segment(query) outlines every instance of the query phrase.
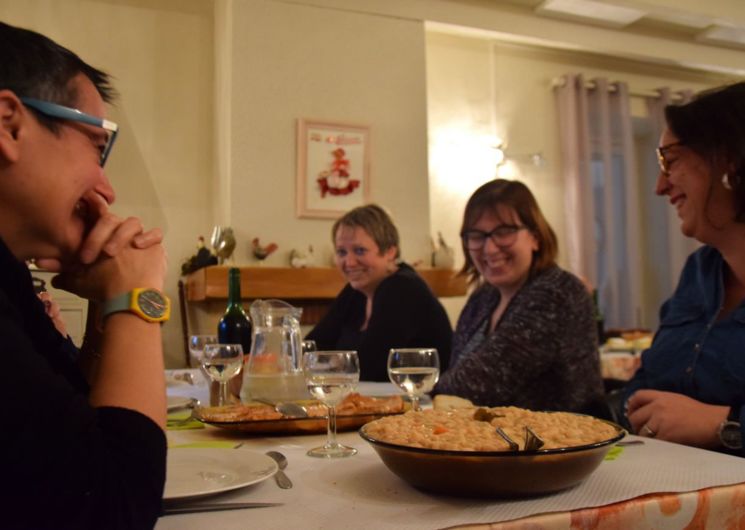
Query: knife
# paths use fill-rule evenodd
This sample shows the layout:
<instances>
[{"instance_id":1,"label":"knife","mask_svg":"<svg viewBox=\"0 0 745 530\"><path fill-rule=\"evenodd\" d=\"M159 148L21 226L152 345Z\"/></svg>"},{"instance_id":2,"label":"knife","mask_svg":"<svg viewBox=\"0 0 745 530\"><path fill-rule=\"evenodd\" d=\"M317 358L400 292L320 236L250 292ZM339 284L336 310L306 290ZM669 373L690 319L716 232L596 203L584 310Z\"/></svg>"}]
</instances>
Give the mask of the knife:
<instances>
[{"instance_id":1,"label":"knife","mask_svg":"<svg viewBox=\"0 0 745 530\"><path fill-rule=\"evenodd\" d=\"M161 516L180 514L196 513L217 511L247 509L279 506L284 503L260 502L235 502L233 503L208 503L174 506L164 507L161 513Z\"/></svg>"}]
</instances>

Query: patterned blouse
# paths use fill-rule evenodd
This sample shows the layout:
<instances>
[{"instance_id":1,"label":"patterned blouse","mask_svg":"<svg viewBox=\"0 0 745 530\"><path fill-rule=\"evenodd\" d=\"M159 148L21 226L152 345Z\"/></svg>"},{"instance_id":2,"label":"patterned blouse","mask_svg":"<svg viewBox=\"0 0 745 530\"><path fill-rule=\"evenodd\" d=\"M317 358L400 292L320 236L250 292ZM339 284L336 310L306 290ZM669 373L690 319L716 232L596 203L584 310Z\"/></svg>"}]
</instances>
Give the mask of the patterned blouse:
<instances>
[{"instance_id":1,"label":"patterned blouse","mask_svg":"<svg viewBox=\"0 0 745 530\"><path fill-rule=\"evenodd\" d=\"M512 299L494 330L488 334L489 319L500 301L499 290L488 284L482 285L471 295L460 316L454 336L450 367L440 378L434 393L459 395L483 406L512 405L537 410L591 411L602 398L603 387L599 363L596 329L591 298L578 278L554 265L529 279Z\"/></svg>"}]
</instances>

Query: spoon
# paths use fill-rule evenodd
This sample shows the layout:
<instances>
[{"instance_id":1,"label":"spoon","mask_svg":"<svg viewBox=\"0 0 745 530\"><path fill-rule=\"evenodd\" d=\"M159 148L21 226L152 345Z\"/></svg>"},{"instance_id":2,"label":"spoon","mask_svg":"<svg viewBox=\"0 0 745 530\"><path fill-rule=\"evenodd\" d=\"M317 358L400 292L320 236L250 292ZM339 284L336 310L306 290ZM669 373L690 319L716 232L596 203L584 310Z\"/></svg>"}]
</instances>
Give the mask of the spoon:
<instances>
[{"instance_id":1,"label":"spoon","mask_svg":"<svg viewBox=\"0 0 745 530\"><path fill-rule=\"evenodd\" d=\"M273 402L269 400L261 398L253 398L253 400L273 406L277 412L289 418L307 418L309 415L307 409L303 406L294 402Z\"/></svg>"},{"instance_id":2,"label":"spoon","mask_svg":"<svg viewBox=\"0 0 745 530\"><path fill-rule=\"evenodd\" d=\"M287 489L292 488L293 484L287 475L283 471L287 466L287 458L282 453L275 451L269 451L265 453L274 460L278 465L279 469L275 475L275 479L278 486L283 489Z\"/></svg>"}]
</instances>

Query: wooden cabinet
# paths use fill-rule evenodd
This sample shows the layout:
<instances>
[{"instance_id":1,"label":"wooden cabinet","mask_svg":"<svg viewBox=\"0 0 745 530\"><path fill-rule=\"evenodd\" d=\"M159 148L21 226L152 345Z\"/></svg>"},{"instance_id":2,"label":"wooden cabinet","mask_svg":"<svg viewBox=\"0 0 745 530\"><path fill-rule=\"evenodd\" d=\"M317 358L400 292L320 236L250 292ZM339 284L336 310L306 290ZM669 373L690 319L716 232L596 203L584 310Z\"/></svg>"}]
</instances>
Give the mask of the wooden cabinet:
<instances>
[{"instance_id":1,"label":"wooden cabinet","mask_svg":"<svg viewBox=\"0 0 745 530\"><path fill-rule=\"evenodd\" d=\"M241 294L244 299L273 298L292 300L333 300L345 284L343 277L335 268L299 268L241 267ZM186 282L186 298L190 303L212 299L226 299L228 292L227 282L229 266L211 266L199 270L189 275ZM454 271L438 269L422 269L416 271L429 285L437 297L461 296L466 294L466 283L464 278L455 276Z\"/></svg>"}]
</instances>

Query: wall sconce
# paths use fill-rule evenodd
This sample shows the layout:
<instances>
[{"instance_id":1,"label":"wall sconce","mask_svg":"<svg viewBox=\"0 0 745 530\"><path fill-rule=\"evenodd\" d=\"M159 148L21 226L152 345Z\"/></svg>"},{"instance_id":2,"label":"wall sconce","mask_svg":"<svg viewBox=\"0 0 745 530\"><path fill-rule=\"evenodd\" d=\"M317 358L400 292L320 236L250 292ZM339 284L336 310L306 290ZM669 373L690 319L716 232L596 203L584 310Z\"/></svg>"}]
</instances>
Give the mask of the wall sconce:
<instances>
[{"instance_id":1,"label":"wall sconce","mask_svg":"<svg viewBox=\"0 0 745 530\"><path fill-rule=\"evenodd\" d=\"M542 167L545 163L545 159L542 153L538 152L525 154L512 154L506 153L502 147L500 146L494 148L497 149L500 154L499 162L497 162L497 167L498 167L509 162L518 163L526 163L538 167Z\"/></svg>"},{"instance_id":2,"label":"wall sconce","mask_svg":"<svg viewBox=\"0 0 745 530\"><path fill-rule=\"evenodd\" d=\"M539 168L545 164L545 160L541 152L525 154L510 154L505 151L503 144L493 147L499 152L499 162L497 162L497 177L502 179L513 180L521 178L522 172L519 165L527 163Z\"/></svg>"},{"instance_id":3,"label":"wall sconce","mask_svg":"<svg viewBox=\"0 0 745 530\"><path fill-rule=\"evenodd\" d=\"M494 155L497 168L505 162L505 154L503 144L501 141L497 144L491 146L494 151Z\"/></svg>"}]
</instances>

